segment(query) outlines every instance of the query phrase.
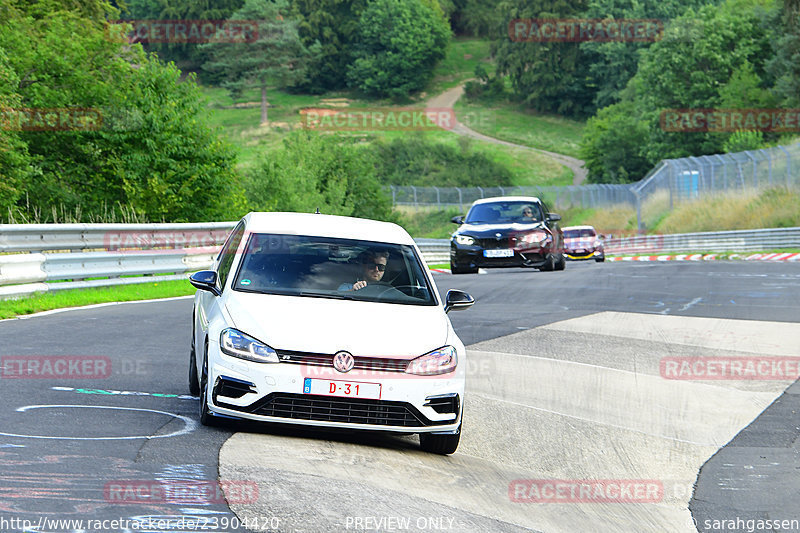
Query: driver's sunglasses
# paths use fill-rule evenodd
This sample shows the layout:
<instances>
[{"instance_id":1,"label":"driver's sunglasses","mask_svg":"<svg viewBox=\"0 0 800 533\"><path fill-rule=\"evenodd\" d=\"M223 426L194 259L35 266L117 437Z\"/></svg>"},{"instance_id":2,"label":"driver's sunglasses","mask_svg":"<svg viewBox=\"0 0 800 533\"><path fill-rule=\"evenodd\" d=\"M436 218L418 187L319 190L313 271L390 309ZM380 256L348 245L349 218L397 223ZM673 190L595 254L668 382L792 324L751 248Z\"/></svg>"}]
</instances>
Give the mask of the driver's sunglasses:
<instances>
[{"instance_id":1,"label":"driver's sunglasses","mask_svg":"<svg viewBox=\"0 0 800 533\"><path fill-rule=\"evenodd\" d=\"M523 214L526 215L531 215L533 211L525 209L527 210L523 210Z\"/></svg>"},{"instance_id":2,"label":"driver's sunglasses","mask_svg":"<svg viewBox=\"0 0 800 533\"><path fill-rule=\"evenodd\" d=\"M368 263L363 263L367 268L368 269L376 268L380 272L384 272L386 268L386 265L372 262L366 262Z\"/></svg>"}]
</instances>

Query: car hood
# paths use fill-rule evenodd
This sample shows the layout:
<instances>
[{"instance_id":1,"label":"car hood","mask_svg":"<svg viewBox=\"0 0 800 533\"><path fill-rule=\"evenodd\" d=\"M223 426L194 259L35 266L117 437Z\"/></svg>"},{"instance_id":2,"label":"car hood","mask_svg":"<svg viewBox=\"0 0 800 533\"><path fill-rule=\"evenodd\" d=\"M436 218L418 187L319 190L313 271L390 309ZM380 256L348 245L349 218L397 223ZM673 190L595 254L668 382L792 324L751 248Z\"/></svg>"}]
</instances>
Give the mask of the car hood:
<instances>
[{"instance_id":1,"label":"car hood","mask_svg":"<svg viewBox=\"0 0 800 533\"><path fill-rule=\"evenodd\" d=\"M459 227L456 233L463 234L478 238L495 238L497 233L501 233L504 236L513 233L527 232L538 229L547 229L543 222L533 224L527 223L491 224L464 224Z\"/></svg>"},{"instance_id":2,"label":"car hood","mask_svg":"<svg viewBox=\"0 0 800 533\"><path fill-rule=\"evenodd\" d=\"M409 359L446 345L448 341L448 319L440 306L422 306L291 296L255 294L233 291L226 304L226 308L237 329L266 343L275 349L332 354L343 349L357 356L368 356Z\"/></svg>"}]
</instances>

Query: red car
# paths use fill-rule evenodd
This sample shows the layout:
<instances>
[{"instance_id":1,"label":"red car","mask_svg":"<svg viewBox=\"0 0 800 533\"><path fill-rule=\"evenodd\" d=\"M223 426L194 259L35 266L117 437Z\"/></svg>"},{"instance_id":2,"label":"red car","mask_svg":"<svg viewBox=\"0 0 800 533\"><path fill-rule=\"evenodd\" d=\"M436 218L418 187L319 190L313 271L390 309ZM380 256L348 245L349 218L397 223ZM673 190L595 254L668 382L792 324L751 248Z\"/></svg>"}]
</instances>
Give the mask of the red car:
<instances>
[{"instance_id":1,"label":"red car","mask_svg":"<svg viewBox=\"0 0 800 533\"><path fill-rule=\"evenodd\" d=\"M593 259L597 262L603 262L605 258L603 241L596 231L594 227L587 225L580 226L571 226L563 228L564 240L564 252L567 258L571 260L586 260Z\"/></svg>"}]
</instances>

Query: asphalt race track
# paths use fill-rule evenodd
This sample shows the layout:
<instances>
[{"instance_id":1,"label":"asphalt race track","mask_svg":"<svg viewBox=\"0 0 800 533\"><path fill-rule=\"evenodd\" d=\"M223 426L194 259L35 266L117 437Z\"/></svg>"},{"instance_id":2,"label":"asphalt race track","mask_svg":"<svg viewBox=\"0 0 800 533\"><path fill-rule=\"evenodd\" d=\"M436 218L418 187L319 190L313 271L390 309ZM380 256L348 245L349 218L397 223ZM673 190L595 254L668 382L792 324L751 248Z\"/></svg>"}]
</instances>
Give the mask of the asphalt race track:
<instances>
[{"instance_id":1,"label":"asphalt race track","mask_svg":"<svg viewBox=\"0 0 800 533\"><path fill-rule=\"evenodd\" d=\"M416 437L334 433L234 422L212 429L198 425L197 399L187 395L187 373L191 299L101 306L0 322L0 399L0 528L1 532L264 531L478 531L623 532L748 531L748 521L800 520L800 390L795 382L800 343L800 271L790 263L716 261L704 263L569 263L564 273L513 269L463 276L437 275L440 292L456 287L470 292L478 301L470 310L449 315L468 348L468 391L461 447L449 458L419 452ZM757 378L719 374L720 361L766 364ZM20 374L21 365L37 370L33 376Z\"/></svg>"}]
</instances>

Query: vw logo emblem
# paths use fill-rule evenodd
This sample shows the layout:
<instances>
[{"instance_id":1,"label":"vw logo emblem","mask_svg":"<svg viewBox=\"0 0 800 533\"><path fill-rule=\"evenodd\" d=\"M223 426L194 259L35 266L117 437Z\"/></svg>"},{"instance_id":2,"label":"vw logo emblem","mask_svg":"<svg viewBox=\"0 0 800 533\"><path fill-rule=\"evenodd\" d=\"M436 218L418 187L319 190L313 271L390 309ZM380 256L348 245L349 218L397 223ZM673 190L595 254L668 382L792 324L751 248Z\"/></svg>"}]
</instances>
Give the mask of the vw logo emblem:
<instances>
[{"instance_id":1,"label":"vw logo emblem","mask_svg":"<svg viewBox=\"0 0 800 533\"><path fill-rule=\"evenodd\" d=\"M346 373L350 371L354 366L355 361L353 356L349 352L343 351L338 351L334 356L333 361L333 365L336 370L342 373Z\"/></svg>"}]
</instances>

